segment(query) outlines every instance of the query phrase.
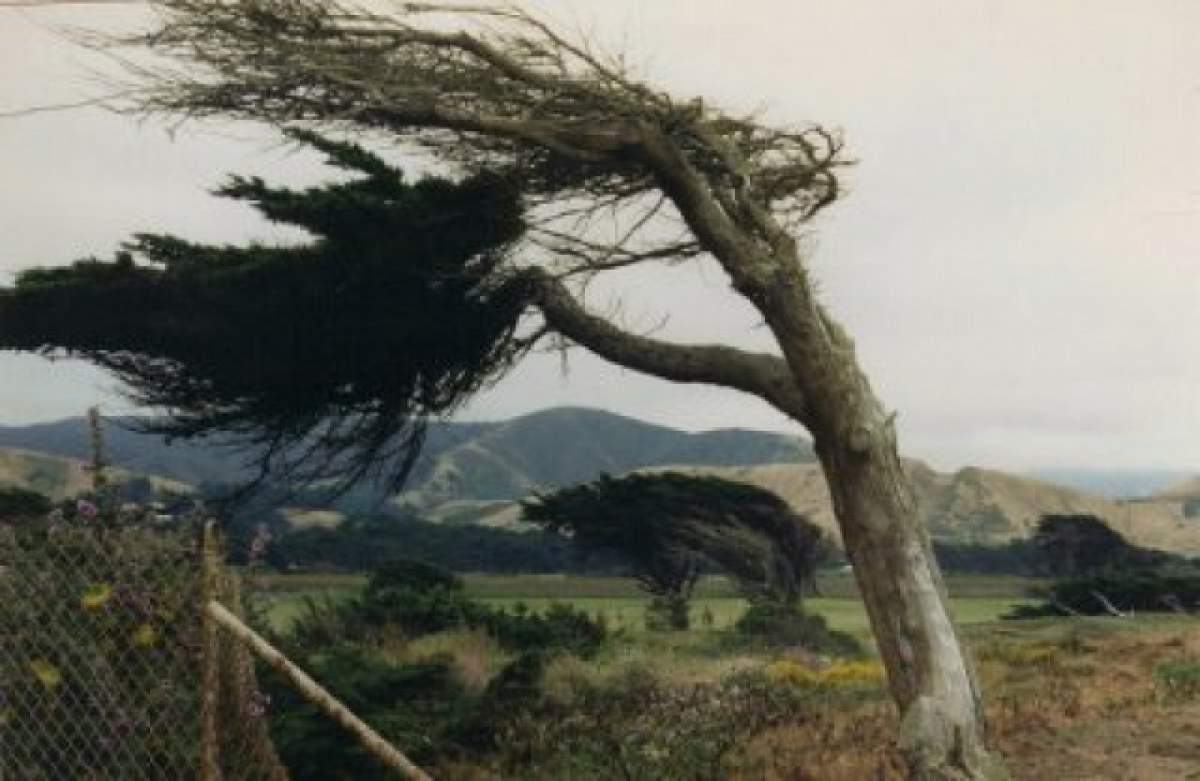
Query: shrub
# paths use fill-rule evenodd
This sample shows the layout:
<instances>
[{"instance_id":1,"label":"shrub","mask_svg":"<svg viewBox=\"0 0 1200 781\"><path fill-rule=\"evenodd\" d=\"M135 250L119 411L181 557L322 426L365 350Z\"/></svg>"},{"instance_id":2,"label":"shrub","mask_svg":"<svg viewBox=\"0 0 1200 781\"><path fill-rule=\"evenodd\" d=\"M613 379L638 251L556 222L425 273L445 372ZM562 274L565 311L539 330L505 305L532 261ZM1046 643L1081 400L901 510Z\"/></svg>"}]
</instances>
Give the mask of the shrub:
<instances>
[{"instance_id":1,"label":"shrub","mask_svg":"<svg viewBox=\"0 0 1200 781\"><path fill-rule=\"evenodd\" d=\"M364 590L364 598L368 601L388 600L389 592L396 591L405 592L414 591L420 593L438 590L460 592L464 589L461 579L452 573L422 561L402 559L386 562L373 572Z\"/></svg>"},{"instance_id":2,"label":"shrub","mask_svg":"<svg viewBox=\"0 0 1200 781\"><path fill-rule=\"evenodd\" d=\"M1185 657L1160 663L1155 667L1153 675L1157 691L1162 701L1175 703L1190 702L1200 698L1200 658L1192 657Z\"/></svg>"},{"instance_id":3,"label":"shrub","mask_svg":"<svg viewBox=\"0 0 1200 781\"><path fill-rule=\"evenodd\" d=\"M978 653L979 660L996 662L1011 666L1024 667L1036 665L1046 665L1058 663L1063 646L1039 644L1000 643L983 647Z\"/></svg>"},{"instance_id":4,"label":"shrub","mask_svg":"<svg viewBox=\"0 0 1200 781\"><path fill-rule=\"evenodd\" d=\"M395 664L348 644L298 659L302 666L361 718L416 761L427 762L457 751L450 730L474 704L454 676L450 659L432 659L410 664ZM328 779L387 779L393 776L354 739L274 673L264 677L264 688L270 698L271 734L280 756L296 781L324 781Z\"/></svg>"},{"instance_id":5,"label":"shrub","mask_svg":"<svg viewBox=\"0 0 1200 781\"><path fill-rule=\"evenodd\" d=\"M606 627L581 610L577 610L568 604L554 603L542 615L521 610L481 610L475 618L505 649L521 652L558 650L566 651L584 658L590 658L600 649L607 637Z\"/></svg>"},{"instance_id":6,"label":"shrub","mask_svg":"<svg viewBox=\"0 0 1200 781\"><path fill-rule=\"evenodd\" d=\"M847 633L829 629L823 616L806 613L796 607L763 601L753 603L734 625L735 632L743 640L770 647L799 646L815 653L842 656L857 656L863 653L860 643Z\"/></svg>"},{"instance_id":7,"label":"shrub","mask_svg":"<svg viewBox=\"0 0 1200 781\"><path fill-rule=\"evenodd\" d=\"M646 628L651 631L687 630L690 626L689 605L686 597L660 597L652 598L645 610L645 620Z\"/></svg>"},{"instance_id":8,"label":"shrub","mask_svg":"<svg viewBox=\"0 0 1200 781\"><path fill-rule=\"evenodd\" d=\"M871 660L838 661L823 667L810 667L792 660L781 660L766 666L765 674L769 680L779 683L785 683L802 688L854 689L864 688L875 689L881 685L884 679L884 671L879 661Z\"/></svg>"},{"instance_id":9,"label":"shrub","mask_svg":"<svg viewBox=\"0 0 1200 781\"><path fill-rule=\"evenodd\" d=\"M1005 619L1020 619L1062 615L1066 612L1063 607L1087 615L1104 615L1107 611L1096 594L1101 594L1119 609L1146 612L1166 612L1180 609L1193 610L1200 606L1200 575L1186 574L1168 574L1145 570L1067 579L1057 582L1050 588L1046 602L1040 605L1020 607L1004 615Z\"/></svg>"},{"instance_id":10,"label":"shrub","mask_svg":"<svg viewBox=\"0 0 1200 781\"><path fill-rule=\"evenodd\" d=\"M811 710L811 695L789 686L779 686L760 674L737 674L717 683L673 684L642 665L630 665L615 676L600 681L587 676L571 676L571 697L542 697L527 710L513 712L498 725L498 775L548 779L722 779L752 770L745 752L750 737L780 720L799 721Z\"/></svg>"}]
</instances>

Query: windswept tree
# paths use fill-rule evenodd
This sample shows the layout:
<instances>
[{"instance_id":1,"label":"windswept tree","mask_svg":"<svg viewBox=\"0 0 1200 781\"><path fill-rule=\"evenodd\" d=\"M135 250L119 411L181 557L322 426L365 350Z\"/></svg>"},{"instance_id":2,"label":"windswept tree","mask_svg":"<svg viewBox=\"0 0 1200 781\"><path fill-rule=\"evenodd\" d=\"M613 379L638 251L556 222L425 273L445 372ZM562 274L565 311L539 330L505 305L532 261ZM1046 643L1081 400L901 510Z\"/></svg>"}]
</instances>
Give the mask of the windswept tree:
<instances>
[{"instance_id":1,"label":"windswept tree","mask_svg":"<svg viewBox=\"0 0 1200 781\"><path fill-rule=\"evenodd\" d=\"M381 472L399 481L414 464L429 415L448 413L510 365L531 343L515 333L528 296L519 281L496 276L503 248L524 230L519 205L512 189L494 177L478 176L459 182L431 178L409 184L399 170L359 147L292 130L292 139L323 152L331 165L354 175L346 181L303 191L271 188L260 180L231 177L217 195L249 203L270 220L303 229L313 240L289 246L207 246L164 235L139 234L110 262L87 258L67 267L21 272L13 289L0 292L0 344L7 348L70 352L115 372L141 405L170 411L170 418L146 418L142 425L172 437L216 436L255 455L263 472L308 481L336 478L343 485Z\"/></svg>"},{"instance_id":2,"label":"windswept tree","mask_svg":"<svg viewBox=\"0 0 1200 781\"><path fill-rule=\"evenodd\" d=\"M816 569L829 550L819 527L794 512L778 495L752 485L714 477L665 472L612 477L542 495L523 503L523 517L548 530L569 536L582 550L609 550L629 561L640 584L659 601L673 628L686 628L691 591L702 568L715 569L731 576L749 599L770 601L790 608L797 607L804 592L814 587Z\"/></svg>"},{"instance_id":3,"label":"windswept tree","mask_svg":"<svg viewBox=\"0 0 1200 781\"><path fill-rule=\"evenodd\" d=\"M315 417L256 416L251 430L270 445L329 418L323 437L299 439L319 448L366 440L366 455L380 452L389 420L403 430L420 414L446 411L451 397L479 389L479 376L458 371L473 354L498 371L522 350L509 327L527 315L525 334L572 342L620 365L670 381L721 385L763 398L809 431L829 482L834 508L902 718L900 742L915 778L985 778L997 766L986 750L980 691L948 611L945 592L909 481L900 466L893 415L878 399L858 364L852 341L820 302L796 233L841 195L842 140L818 125L781 129L723 111L702 99L678 99L630 75L620 58L609 58L517 8L413 3L359 5L326 0L159 0L157 28L118 43L177 60L180 68L146 67L131 110L190 117L243 118L289 126L333 128L422 150L460 175L494 177L515 189L531 218L522 245L499 261L451 264L455 274L425 276L415 289L397 281L392 306L368 310L395 336L313 352L318 377L310 388L250 363L245 380L221 371L218 381L194 383L195 372L174 372L193 358L125 319L100 320L95 338L61 333L53 319L68 311L34 295L35 280L26 278L26 294L49 309L45 315L9 296L0 303L0 337L8 346L72 348L136 382L145 377L166 383L145 398L177 411L178 433L203 432L226 412L234 429L252 420L240 414L248 403L270 413L277 397L306 396ZM720 344L677 344L632 333L586 309L580 291L596 275L645 263L682 261L705 254L727 274L733 292L757 310L779 350L763 354ZM218 269L228 256L223 250L143 240L137 248L169 268L187 293L160 298L146 267L132 262L75 268L59 293L99 309L85 282L90 274L111 293L115 275L138 281L113 299L163 326L172 339L203 335L221 346L262 339L261 347L305 354L307 339L288 341L286 328L270 334L245 312L257 302L287 311L287 286L297 284L321 318L328 317L313 289L339 291L331 278L323 286L290 264L229 273L261 276L264 302L244 300L235 313L245 327L227 327L224 313L200 316L211 282L184 283L189 265ZM407 335L462 312L447 300L454 291L468 295L488 328L463 317L448 366L412 359L421 371L390 376L385 366L407 364L413 352L436 343ZM372 272L393 276L419 255L371 248L392 238L370 230L358 250L381 259ZM438 236L455 242L478 235L474 214ZM211 357L211 347L193 356L200 369ZM165 354L177 359L168 370L154 364ZM360 378L358 351L372 371ZM502 236L506 222L483 219ZM124 327L125 346L112 333Z\"/></svg>"}]
</instances>

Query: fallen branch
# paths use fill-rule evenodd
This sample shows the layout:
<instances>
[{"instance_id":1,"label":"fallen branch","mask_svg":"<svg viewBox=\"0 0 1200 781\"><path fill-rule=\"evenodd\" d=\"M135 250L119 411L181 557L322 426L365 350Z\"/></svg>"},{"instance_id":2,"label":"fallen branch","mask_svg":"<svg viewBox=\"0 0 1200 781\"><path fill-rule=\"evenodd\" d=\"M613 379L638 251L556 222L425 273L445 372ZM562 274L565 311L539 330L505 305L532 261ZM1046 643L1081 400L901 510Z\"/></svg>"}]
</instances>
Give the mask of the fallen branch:
<instances>
[{"instance_id":1,"label":"fallen branch","mask_svg":"<svg viewBox=\"0 0 1200 781\"><path fill-rule=\"evenodd\" d=\"M269 665L289 679L300 692L327 715L352 733L380 761L412 781L432 781L431 777L354 714L332 695L269 643L216 601L207 602L207 613L252 650Z\"/></svg>"}]
</instances>

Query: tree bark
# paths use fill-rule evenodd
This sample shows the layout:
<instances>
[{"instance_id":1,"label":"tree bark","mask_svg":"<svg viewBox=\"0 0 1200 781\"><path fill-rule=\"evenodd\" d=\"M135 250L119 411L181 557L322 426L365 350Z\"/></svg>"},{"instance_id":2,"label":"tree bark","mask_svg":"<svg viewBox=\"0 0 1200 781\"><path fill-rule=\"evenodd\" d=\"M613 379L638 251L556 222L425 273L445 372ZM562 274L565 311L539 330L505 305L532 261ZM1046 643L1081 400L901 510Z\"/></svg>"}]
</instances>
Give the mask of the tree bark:
<instances>
[{"instance_id":1,"label":"tree bark","mask_svg":"<svg viewBox=\"0 0 1200 781\"><path fill-rule=\"evenodd\" d=\"M900 745L912 779L935 781L1000 779L1008 776L1001 761L987 752L982 697L972 662L957 633L927 530L919 517L913 486L901 465L893 423L858 364L852 341L820 305L792 237L749 208L746 225L715 201L708 184L677 148L654 129L644 128L641 154L689 227L730 276L734 288L761 312L783 352L801 406L778 407L809 430L831 493L833 507L887 673L891 693L901 712Z\"/></svg>"}]
</instances>

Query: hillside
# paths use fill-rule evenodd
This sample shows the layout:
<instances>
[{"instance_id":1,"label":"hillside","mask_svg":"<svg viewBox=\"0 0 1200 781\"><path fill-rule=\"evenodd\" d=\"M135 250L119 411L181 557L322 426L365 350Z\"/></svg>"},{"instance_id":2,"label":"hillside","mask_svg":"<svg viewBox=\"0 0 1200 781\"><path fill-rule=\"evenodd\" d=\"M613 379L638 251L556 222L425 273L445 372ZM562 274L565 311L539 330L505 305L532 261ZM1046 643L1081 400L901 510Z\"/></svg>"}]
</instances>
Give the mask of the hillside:
<instances>
[{"instance_id":1,"label":"hillside","mask_svg":"<svg viewBox=\"0 0 1200 781\"><path fill-rule=\"evenodd\" d=\"M1154 494L1154 498L1158 499L1183 501L1200 499L1200 475L1194 475L1170 485Z\"/></svg>"},{"instance_id":2,"label":"hillside","mask_svg":"<svg viewBox=\"0 0 1200 781\"><path fill-rule=\"evenodd\" d=\"M916 488L920 508L934 538L945 542L995 544L1030 536L1041 514L1096 514L1133 542L1146 546L1200 556L1200 518L1185 518L1179 500L1119 501L1026 477L993 470L966 468L953 473L940 473L915 460L906 460L906 467ZM692 473L702 473L751 483L775 492L788 501L791 506L827 530L835 540L839 538L824 477L816 463L699 468L681 465L666 468ZM518 523L520 509L515 502L470 503L449 502L430 511L430 516L451 524L472 516L487 526L511 526Z\"/></svg>"},{"instance_id":3,"label":"hillside","mask_svg":"<svg viewBox=\"0 0 1200 781\"><path fill-rule=\"evenodd\" d=\"M806 442L782 434L734 429L689 433L589 408L554 408L498 423L436 423L430 427L426 447L405 492L390 497L364 487L341 499L335 508L343 513L411 512L447 525L474 524L508 527L518 523L518 500L533 493L631 471L672 469L705 473L753 483L779 493L797 509L836 534L826 485ZM921 508L933 535L940 540L991 544L1028 536L1042 513L1094 513L1138 544L1200 555L1200 518L1184 517L1184 500L1200 495L1200 480L1183 483L1152 498L1122 501L1028 477L971 467L947 475L911 459L905 463L915 483ZM79 419L22 428L0 428L0 448L18 446L25 451L0 451L0 482L35 488L59 498L86 487L86 475L78 461L45 456L44 452L83 458L87 455L86 428ZM166 444L153 437L110 425L105 434L111 461L128 472L159 475L184 483L225 482L246 477L226 451L205 443ZM337 522L338 513L293 500L286 514L304 524Z\"/></svg>"},{"instance_id":4,"label":"hillside","mask_svg":"<svg viewBox=\"0 0 1200 781\"><path fill-rule=\"evenodd\" d=\"M598 410L557 407L501 422L481 423L435 422L429 426L425 446L403 494L391 498L366 485L339 500L339 507L350 512L368 510L390 500L421 511L434 509L447 502L484 502L517 499L531 492L592 480L604 473L619 474L637 469L675 463L722 466L812 461L811 449L798 438L775 433L735 429L689 433ZM239 482L252 476L235 453L212 442L168 442L130 428L131 420L115 420L105 427L106 456L111 463L133 473L156 475L192 485ZM0 448L16 448L71 459L89 458L88 430L80 418L22 427L0 427Z\"/></svg>"},{"instance_id":5,"label":"hillside","mask_svg":"<svg viewBox=\"0 0 1200 781\"><path fill-rule=\"evenodd\" d=\"M91 478L84 461L13 448L0 448L0 487L13 486L36 491L55 501L60 501L86 491L91 487ZM116 485L139 479L146 479L151 488L178 493L185 493L191 490L190 486L176 481L153 477L144 478L124 469L113 469L110 478Z\"/></svg>"},{"instance_id":6,"label":"hillside","mask_svg":"<svg viewBox=\"0 0 1200 781\"><path fill-rule=\"evenodd\" d=\"M604 473L615 474L670 464L709 466L811 462L813 457L807 445L796 438L774 433L735 429L688 433L597 410L577 408L555 408L524 416L502 423L476 426L472 434L452 442L447 429L439 430L436 448L427 448L407 490L397 499L401 504L429 510L447 502L515 500L532 492L590 481Z\"/></svg>"},{"instance_id":7,"label":"hillside","mask_svg":"<svg viewBox=\"0 0 1200 781\"><path fill-rule=\"evenodd\" d=\"M919 461L907 460L905 465L916 487L919 506L933 536L944 541L995 544L1030 536L1040 516L1049 513L1091 513L1102 518L1131 541L1141 545L1200 556L1200 519L1184 518L1180 501L1120 501L1010 473L970 467L951 473L939 473ZM771 465L703 471L753 483L781 494L793 507L837 535L824 477L815 465Z\"/></svg>"}]
</instances>

